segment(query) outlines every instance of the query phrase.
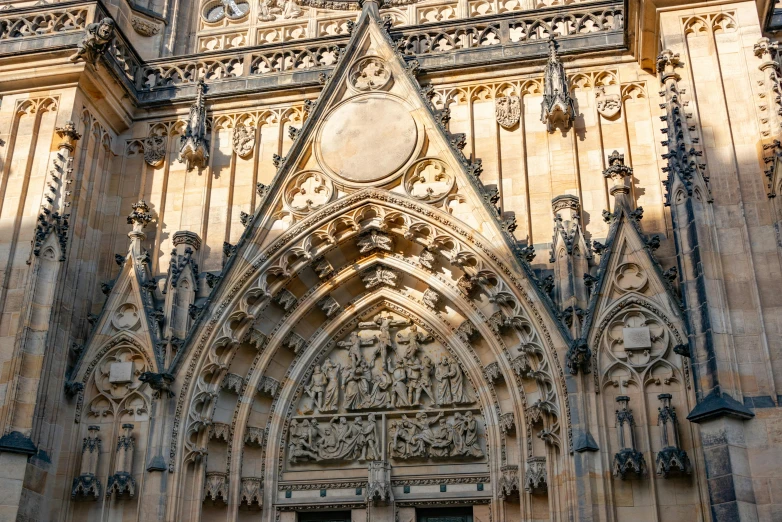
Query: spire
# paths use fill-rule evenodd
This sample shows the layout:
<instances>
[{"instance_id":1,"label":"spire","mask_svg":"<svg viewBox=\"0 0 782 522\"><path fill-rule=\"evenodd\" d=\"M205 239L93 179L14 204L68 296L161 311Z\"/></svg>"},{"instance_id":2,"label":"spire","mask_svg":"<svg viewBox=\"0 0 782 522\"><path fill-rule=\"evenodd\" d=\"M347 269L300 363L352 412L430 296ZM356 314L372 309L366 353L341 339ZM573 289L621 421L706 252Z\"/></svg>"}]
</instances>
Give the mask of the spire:
<instances>
[{"instance_id":1,"label":"spire","mask_svg":"<svg viewBox=\"0 0 782 522\"><path fill-rule=\"evenodd\" d=\"M541 115L541 121L546 124L549 132L553 132L558 125L564 130L569 129L576 117L576 113L574 101L570 95L568 81L564 67L557 53L557 43L552 35L548 42L549 56L544 75L544 92Z\"/></svg>"}]
</instances>

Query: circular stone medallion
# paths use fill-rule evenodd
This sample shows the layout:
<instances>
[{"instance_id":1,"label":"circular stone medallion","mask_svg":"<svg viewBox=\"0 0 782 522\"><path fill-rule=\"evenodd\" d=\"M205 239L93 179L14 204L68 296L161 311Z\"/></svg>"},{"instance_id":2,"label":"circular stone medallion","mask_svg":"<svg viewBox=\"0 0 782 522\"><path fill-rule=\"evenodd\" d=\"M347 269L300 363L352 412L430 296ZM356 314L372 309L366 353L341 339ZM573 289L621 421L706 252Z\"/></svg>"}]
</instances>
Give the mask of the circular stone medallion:
<instances>
[{"instance_id":1,"label":"circular stone medallion","mask_svg":"<svg viewBox=\"0 0 782 522\"><path fill-rule=\"evenodd\" d=\"M370 183L383 179L397 171L407 162L415 150L417 142L417 129L416 124L408 109L400 102L392 98L368 97L353 100L340 106L329 115L321 130L320 145L321 155L326 167L341 178L354 183Z\"/></svg>"}]
</instances>

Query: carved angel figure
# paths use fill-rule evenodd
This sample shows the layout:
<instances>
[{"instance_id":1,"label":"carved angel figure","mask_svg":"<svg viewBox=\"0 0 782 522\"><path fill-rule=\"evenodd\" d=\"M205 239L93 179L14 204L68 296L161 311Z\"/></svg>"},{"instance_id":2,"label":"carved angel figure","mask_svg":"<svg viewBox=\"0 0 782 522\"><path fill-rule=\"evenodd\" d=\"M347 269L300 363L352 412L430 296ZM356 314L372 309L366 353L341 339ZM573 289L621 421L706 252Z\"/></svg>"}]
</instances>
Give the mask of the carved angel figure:
<instances>
[{"instance_id":1,"label":"carved angel figure","mask_svg":"<svg viewBox=\"0 0 782 522\"><path fill-rule=\"evenodd\" d=\"M68 59L75 63L82 60L93 65L95 65L100 57L109 47L114 36L115 24L113 20L107 17L98 22L87 25L85 34L81 42L77 43L77 52Z\"/></svg>"}]
</instances>

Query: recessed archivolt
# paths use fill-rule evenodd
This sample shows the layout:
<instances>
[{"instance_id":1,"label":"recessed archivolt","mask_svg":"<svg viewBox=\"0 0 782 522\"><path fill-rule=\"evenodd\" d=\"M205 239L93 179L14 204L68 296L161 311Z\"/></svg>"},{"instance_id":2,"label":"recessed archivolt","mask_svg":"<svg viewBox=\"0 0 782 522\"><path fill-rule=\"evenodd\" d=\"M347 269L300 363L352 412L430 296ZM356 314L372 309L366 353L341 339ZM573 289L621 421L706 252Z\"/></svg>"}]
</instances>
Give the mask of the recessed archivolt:
<instances>
[{"instance_id":1,"label":"recessed archivolt","mask_svg":"<svg viewBox=\"0 0 782 522\"><path fill-rule=\"evenodd\" d=\"M299 320L336 286L335 280L352 279L372 265L383 264L429 285L444 297L446 305L461 317L467 317L492 349L507 384L517 383L507 349L497 341L499 329L512 326L515 316L541 334L538 354L550 369L549 389L538 394L541 401L550 401L552 391L564 401L564 376L554 351L554 344L541 315L536 309L537 303L489 248L489 243L470 231L462 229L446 214L379 190L366 190L347 197L304 219L270 244L247 269L225 287L224 299L211 314L212 320L204 326L200 341L192 353L179 397L170 457L172 469L181 450L195 456L203 451L203 431L213 410L219 385L228 369L232 354L256 318L261 317L265 306L299 272L318 256L335 245L370 229L381 229L388 233L429 248L446 247L438 253L450 264L451 273L464 272L477 288L485 288L489 301L477 306L464 293L440 274L433 278L432 273L416 266L401 256L375 255L362 259L355 268L341 268L329 281L329 287L321 285L298 297L295 305L269 334L269 342L252 366L253 374L247 378L239 408L235 416L238 434L243 433L251 400L268 364ZM321 251L305 251L301 246L318 232L332 227L340 219L346 226L341 232L326 233L330 239ZM410 309L420 310L420 317L432 316L432 312L411 297L398 295ZM521 428L526 400L518 389L513 402L517 407L514 416ZM180 451L176 448L185 406L189 403L186 426L183 434L188 442ZM488 325L481 308L501 317L495 333ZM243 436L235 436L231 453L241 451ZM469 372L474 382L484 382L478 369ZM569 417L566 401L557 407ZM299 249L299 255L290 258L291 247ZM461 347L463 364L468 348ZM459 325L451 323L448 327L453 333ZM275 411L287 406L274 403ZM341 218L332 215L337 206ZM231 476L238 480L238 474L232 471ZM339 318L327 323L338 324ZM233 324L221 317L232 318Z\"/></svg>"}]
</instances>

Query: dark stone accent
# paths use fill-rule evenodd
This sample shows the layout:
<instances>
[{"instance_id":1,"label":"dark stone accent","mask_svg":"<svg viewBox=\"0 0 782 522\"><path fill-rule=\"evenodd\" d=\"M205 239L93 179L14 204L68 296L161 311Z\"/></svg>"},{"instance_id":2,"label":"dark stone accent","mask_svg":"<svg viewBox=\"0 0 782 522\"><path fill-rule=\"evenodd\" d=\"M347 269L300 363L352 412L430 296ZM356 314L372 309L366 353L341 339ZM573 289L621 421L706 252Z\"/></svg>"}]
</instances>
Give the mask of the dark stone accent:
<instances>
[{"instance_id":1,"label":"dark stone accent","mask_svg":"<svg viewBox=\"0 0 782 522\"><path fill-rule=\"evenodd\" d=\"M150 461L146 469L149 472L155 472L157 471L162 472L168 469L164 459L163 459L162 455L157 455Z\"/></svg>"},{"instance_id":2,"label":"dark stone accent","mask_svg":"<svg viewBox=\"0 0 782 522\"><path fill-rule=\"evenodd\" d=\"M445 484L441 484L440 487L440 492L443 493L447 492L447 485Z\"/></svg>"},{"instance_id":3,"label":"dark stone accent","mask_svg":"<svg viewBox=\"0 0 782 522\"><path fill-rule=\"evenodd\" d=\"M738 508L738 503L735 501L710 506L712 509L712 520L715 522L742 522Z\"/></svg>"},{"instance_id":4,"label":"dark stone accent","mask_svg":"<svg viewBox=\"0 0 782 522\"><path fill-rule=\"evenodd\" d=\"M720 504L735 501L736 497L735 487L732 475L723 475L725 476L708 479L708 486L712 503L713 504Z\"/></svg>"},{"instance_id":5,"label":"dark stone accent","mask_svg":"<svg viewBox=\"0 0 782 522\"><path fill-rule=\"evenodd\" d=\"M361 489L363 488L356 488L355 494L358 495L362 495L363 490Z\"/></svg>"},{"instance_id":6,"label":"dark stone accent","mask_svg":"<svg viewBox=\"0 0 782 522\"><path fill-rule=\"evenodd\" d=\"M326 497L327 491L326 489L321 489L320 492L320 497Z\"/></svg>"},{"instance_id":7,"label":"dark stone accent","mask_svg":"<svg viewBox=\"0 0 782 522\"><path fill-rule=\"evenodd\" d=\"M704 460L706 468L706 473L708 477L717 477L730 474L731 472L731 466L728 446L724 444L718 446L703 448L704 456Z\"/></svg>"},{"instance_id":8,"label":"dark stone accent","mask_svg":"<svg viewBox=\"0 0 782 522\"><path fill-rule=\"evenodd\" d=\"M687 417L691 422L698 423L721 416L729 416L741 419L748 419L754 417L754 413L745 406L734 399L729 394L720 393L719 389L714 389L691 411Z\"/></svg>"},{"instance_id":9,"label":"dark stone accent","mask_svg":"<svg viewBox=\"0 0 782 522\"><path fill-rule=\"evenodd\" d=\"M600 450L595 440L589 431L580 431L575 435L573 443L573 450L578 453L585 452L595 452Z\"/></svg>"},{"instance_id":10,"label":"dark stone accent","mask_svg":"<svg viewBox=\"0 0 782 522\"><path fill-rule=\"evenodd\" d=\"M30 438L17 431L13 431L0 438L0 452L15 453L19 454L32 455L37 454L37 448Z\"/></svg>"},{"instance_id":11,"label":"dark stone accent","mask_svg":"<svg viewBox=\"0 0 782 522\"><path fill-rule=\"evenodd\" d=\"M772 408L777 407L773 400L771 396L758 396L756 397L744 397L744 405L750 408Z\"/></svg>"},{"instance_id":12,"label":"dark stone accent","mask_svg":"<svg viewBox=\"0 0 782 522\"><path fill-rule=\"evenodd\" d=\"M406 485L404 486L403 487L403 493L408 494L410 493L410 486Z\"/></svg>"},{"instance_id":13,"label":"dark stone accent","mask_svg":"<svg viewBox=\"0 0 782 522\"><path fill-rule=\"evenodd\" d=\"M484 491L484 485L483 483L479 483L475 486L477 487L477 491Z\"/></svg>"}]
</instances>

